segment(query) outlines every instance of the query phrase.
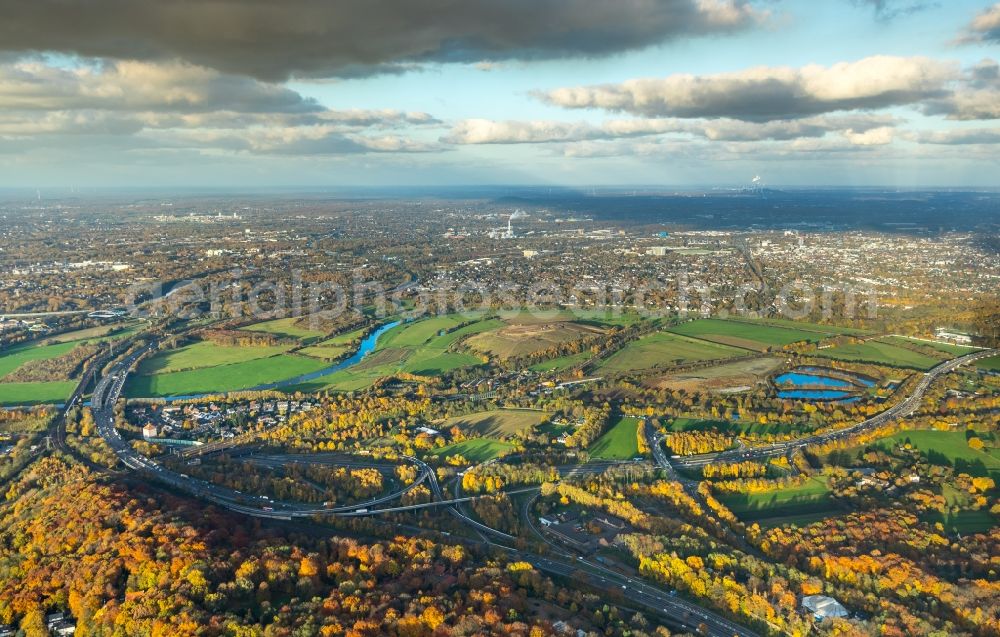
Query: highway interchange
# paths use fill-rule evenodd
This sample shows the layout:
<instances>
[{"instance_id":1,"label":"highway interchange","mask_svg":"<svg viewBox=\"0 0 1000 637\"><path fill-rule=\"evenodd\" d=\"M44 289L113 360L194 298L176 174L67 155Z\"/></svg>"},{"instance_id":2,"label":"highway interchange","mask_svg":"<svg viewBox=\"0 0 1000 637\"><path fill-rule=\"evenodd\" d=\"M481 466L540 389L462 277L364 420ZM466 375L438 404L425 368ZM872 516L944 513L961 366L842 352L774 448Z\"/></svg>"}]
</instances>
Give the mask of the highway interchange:
<instances>
[{"instance_id":1,"label":"highway interchange","mask_svg":"<svg viewBox=\"0 0 1000 637\"><path fill-rule=\"evenodd\" d=\"M620 587L628 602L664 617L674 627L695 631L702 625L712 637L750 637L756 633L706 609L633 577L569 552L551 541L533 522L530 506L538 492L537 486L508 491L508 495L535 494L525 498L522 514L528 529L546 546L547 555L539 555L498 542L514 542L517 538L503 531L486 526L463 512L460 505L484 496L461 496L460 480L456 480L454 498L446 498L434 470L418 458L406 456L403 460L414 464L420 470L416 479L399 490L356 504L336 507L272 500L265 496L246 494L173 471L134 450L115 428L114 407L120 398L127 376L138 360L158 347L154 341L117 361L98 379L93 391L91 404L98 432L128 469L232 511L255 517L287 520L318 516L355 517L412 511L433 507L444 507L447 513L472 530L488 545L547 573L580 581L601 590ZM845 429L769 446L673 459L666 457L661 438L647 420L646 430L655 463L676 477L674 466L697 467L713 462L757 459L786 454L796 449L845 437L911 414L917 409L926 390L936 378L978 358L996 355L997 350L984 350L942 363L923 376L906 399L876 416ZM426 483L432 495L432 502L403 506L379 507L400 498L418 485ZM559 467L560 476L605 470L608 464ZM80 400L91 377L87 375L67 404L67 410ZM266 464L280 462L280 456L263 456L252 461ZM100 365L95 363L88 371L92 374ZM359 456L357 464L367 462ZM288 461L303 461L297 457ZM376 461L364 465L376 466Z\"/></svg>"}]
</instances>

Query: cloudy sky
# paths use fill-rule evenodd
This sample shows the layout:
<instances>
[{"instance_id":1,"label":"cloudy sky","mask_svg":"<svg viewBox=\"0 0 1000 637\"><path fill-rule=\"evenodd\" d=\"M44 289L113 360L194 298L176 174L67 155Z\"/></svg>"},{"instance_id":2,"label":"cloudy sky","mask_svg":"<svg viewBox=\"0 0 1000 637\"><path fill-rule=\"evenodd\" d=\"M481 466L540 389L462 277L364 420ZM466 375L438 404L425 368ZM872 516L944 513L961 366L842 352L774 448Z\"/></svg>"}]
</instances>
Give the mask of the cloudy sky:
<instances>
[{"instance_id":1,"label":"cloudy sky","mask_svg":"<svg viewBox=\"0 0 1000 637\"><path fill-rule=\"evenodd\" d=\"M741 184L759 173L771 185L1000 186L1000 4L982 0L282 0L7 0L0 4L0 187L113 186L297 186L506 184L695 186Z\"/></svg>"}]
</instances>

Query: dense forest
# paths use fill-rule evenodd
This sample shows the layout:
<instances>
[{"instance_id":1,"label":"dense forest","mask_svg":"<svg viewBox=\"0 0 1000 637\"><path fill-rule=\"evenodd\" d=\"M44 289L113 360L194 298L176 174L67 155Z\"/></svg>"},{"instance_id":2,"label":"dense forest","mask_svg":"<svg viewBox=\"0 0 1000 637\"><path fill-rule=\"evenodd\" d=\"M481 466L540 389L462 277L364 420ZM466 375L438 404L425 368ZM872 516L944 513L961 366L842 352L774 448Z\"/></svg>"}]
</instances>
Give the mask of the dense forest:
<instances>
[{"instance_id":1,"label":"dense forest","mask_svg":"<svg viewBox=\"0 0 1000 637\"><path fill-rule=\"evenodd\" d=\"M355 637L382 635L549 635L560 618L592 631L589 621L575 619L572 611L592 604L599 610L604 603L593 596L562 589L524 563L499 560L466 547L403 536L367 541L263 528L255 522L134 485L109 484L86 469L49 456L35 463L8 487L0 519L0 623L18 623L28 637L46 635L45 613L67 610L77 620L77 635L231 635L235 636L344 635Z\"/></svg>"}]
</instances>

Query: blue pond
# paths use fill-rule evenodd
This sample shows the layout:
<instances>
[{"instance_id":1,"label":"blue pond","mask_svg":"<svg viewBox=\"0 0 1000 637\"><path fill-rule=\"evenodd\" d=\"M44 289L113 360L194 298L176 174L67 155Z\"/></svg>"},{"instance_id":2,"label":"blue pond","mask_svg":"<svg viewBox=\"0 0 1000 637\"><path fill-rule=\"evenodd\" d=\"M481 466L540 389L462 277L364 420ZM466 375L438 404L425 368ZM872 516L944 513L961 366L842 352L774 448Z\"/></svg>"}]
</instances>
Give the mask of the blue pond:
<instances>
[{"instance_id":1,"label":"blue pond","mask_svg":"<svg viewBox=\"0 0 1000 637\"><path fill-rule=\"evenodd\" d=\"M776 377L774 381L777 386L807 386L814 387L819 386L837 388L849 389L853 387L851 383L845 380L817 374L810 374L793 372L789 372Z\"/></svg>"}]
</instances>

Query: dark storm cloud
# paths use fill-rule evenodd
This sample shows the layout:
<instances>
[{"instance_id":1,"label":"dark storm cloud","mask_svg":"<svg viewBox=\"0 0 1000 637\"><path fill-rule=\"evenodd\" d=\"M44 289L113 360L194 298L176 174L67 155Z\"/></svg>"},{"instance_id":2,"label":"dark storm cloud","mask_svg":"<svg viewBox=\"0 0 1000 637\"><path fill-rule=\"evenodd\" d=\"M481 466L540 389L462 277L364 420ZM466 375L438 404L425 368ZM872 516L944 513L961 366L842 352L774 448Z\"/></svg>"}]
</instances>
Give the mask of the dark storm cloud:
<instances>
[{"instance_id":1,"label":"dark storm cloud","mask_svg":"<svg viewBox=\"0 0 1000 637\"><path fill-rule=\"evenodd\" d=\"M125 59L179 58L215 69L277 81L292 75L318 77L398 70L399 63L428 61L449 62L603 55L640 48L674 38L743 29L761 17L746 0L397 0L105 0L72 2L61 0L7 0L0 9L0 51L58 51L86 56Z\"/></svg>"}]
</instances>

